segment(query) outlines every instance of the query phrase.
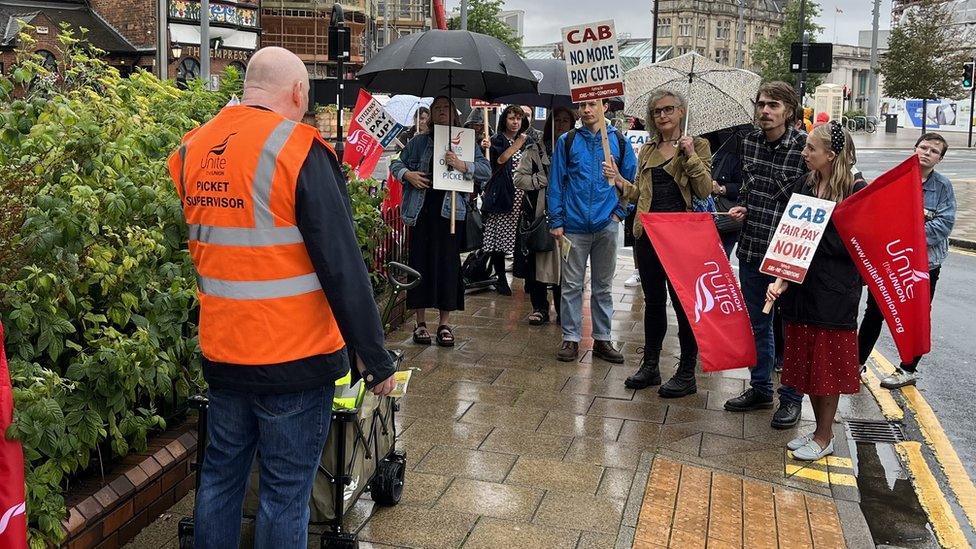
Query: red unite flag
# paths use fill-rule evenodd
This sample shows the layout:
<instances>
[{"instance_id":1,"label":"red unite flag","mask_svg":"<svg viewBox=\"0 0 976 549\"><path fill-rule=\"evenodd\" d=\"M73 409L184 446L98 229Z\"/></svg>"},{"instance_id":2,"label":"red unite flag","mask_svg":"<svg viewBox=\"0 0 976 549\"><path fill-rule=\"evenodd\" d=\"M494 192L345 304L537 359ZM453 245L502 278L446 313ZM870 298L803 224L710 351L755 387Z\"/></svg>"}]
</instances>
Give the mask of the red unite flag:
<instances>
[{"instance_id":1,"label":"red unite flag","mask_svg":"<svg viewBox=\"0 0 976 549\"><path fill-rule=\"evenodd\" d=\"M721 244L712 215L708 213L641 213L641 221L677 295L692 328L699 347L703 371L708 372L754 366L757 360L755 342L743 295Z\"/></svg>"},{"instance_id":2,"label":"red unite flag","mask_svg":"<svg viewBox=\"0 0 976 549\"><path fill-rule=\"evenodd\" d=\"M372 98L371 94L361 88L357 101L348 129L342 161L352 167L357 176L361 179L370 177L377 165L382 155L383 149L382 145L365 130L356 120L360 113Z\"/></svg>"},{"instance_id":3,"label":"red unite flag","mask_svg":"<svg viewBox=\"0 0 976 549\"><path fill-rule=\"evenodd\" d=\"M832 220L868 287L883 313L903 363L911 362L914 358L929 353L931 344L930 303L931 299L926 238L924 224L924 205L921 172L917 156L913 156L878 178L867 187L838 204L833 215Z\"/></svg>"},{"instance_id":4,"label":"red unite flag","mask_svg":"<svg viewBox=\"0 0 976 549\"><path fill-rule=\"evenodd\" d=\"M27 527L25 497L24 462L22 446L19 441L6 439L5 434L13 419L13 394L3 342L4 338L3 327L0 323L0 548L27 548Z\"/></svg>"}]
</instances>

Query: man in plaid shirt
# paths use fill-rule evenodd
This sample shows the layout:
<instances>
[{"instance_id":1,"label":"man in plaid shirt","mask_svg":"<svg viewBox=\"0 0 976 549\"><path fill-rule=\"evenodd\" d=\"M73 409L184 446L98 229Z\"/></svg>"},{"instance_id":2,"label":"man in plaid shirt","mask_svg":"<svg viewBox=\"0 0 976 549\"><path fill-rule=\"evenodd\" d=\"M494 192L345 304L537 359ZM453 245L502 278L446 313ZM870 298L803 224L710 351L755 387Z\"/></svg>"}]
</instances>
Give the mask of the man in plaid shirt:
<instances>
[{"instance_id":1,"label":"man in plaid shirt","mask_svg":"<svg viewBox=\"0 0 976 549\"><path fill-rule=\"evenodd\" d=\"M794 129L794 120L800 115L799 98L791 86L783 82L771 82L761 86L756 102L756 112L760 128L743 139L740 153L743 175L743 185L739 195L738 206L730 210L731 217L744 221L738 244L739 271L742 290L752 324L757 349L757 363L751 372L751 387L739 396L726 402L725 409L738 412L773 407L774 338L772 316L763 313L767 286L775 279L759 272L762 261L783 212L789 200L796 180L808 170L800 153L805 146L806 135ZM803 395L787 385L779 388L780 404L772 419L772 427L782 429L794 427L799 420Z\"/></svg>"}]
</instances>

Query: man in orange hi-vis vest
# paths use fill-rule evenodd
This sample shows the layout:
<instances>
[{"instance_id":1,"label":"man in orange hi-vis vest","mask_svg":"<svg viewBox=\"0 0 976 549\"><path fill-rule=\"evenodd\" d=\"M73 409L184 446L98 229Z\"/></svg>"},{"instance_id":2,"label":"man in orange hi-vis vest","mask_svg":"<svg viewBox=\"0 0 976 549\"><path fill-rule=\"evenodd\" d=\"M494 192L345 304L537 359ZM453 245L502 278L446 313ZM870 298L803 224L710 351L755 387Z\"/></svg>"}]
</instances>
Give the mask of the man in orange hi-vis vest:
<instances>
[{"instance_id":1,"label":"man in orange hi-vis vest","mask_svg":"<svg viewBox=\"0 0 976 549\"><path fill-rule=\"evenodd\" d=\"M204 456L195 514L195 548L237 547L246 483L256 451L260 461L260 488L255 547L306 547L311 486L329 428L335 381L350 371L347 343L354 352L357 372L373 394L386 395L395 387L393 362L384 348L383 330L355 233L344 179L334 152L313 127L299 123L308 108L309 81L306 68L298 57L282 48L264 48L255 53L247 67L242 104L223 108L213 120L188 133L169 160L170 173L178 191L189 230L189 250L197 272L200 303L199 336L205 378L209 385L209 443Z\"/></svg>"}]
</instances>

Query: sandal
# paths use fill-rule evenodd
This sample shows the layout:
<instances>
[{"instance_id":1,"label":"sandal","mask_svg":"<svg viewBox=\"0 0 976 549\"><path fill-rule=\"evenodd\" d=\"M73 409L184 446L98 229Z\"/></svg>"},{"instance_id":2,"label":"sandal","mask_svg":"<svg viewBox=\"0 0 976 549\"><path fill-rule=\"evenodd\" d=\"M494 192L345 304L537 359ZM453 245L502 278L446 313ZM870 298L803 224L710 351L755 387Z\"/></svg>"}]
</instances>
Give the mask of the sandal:
<instances>
[{"instance_id":1,"label":"sandal","mask_svg":"<svg viewBox=\"0 0 976 549\"><path fill-rule=\"evenodd\" d=\"M422 322L423 323L418 323L413 333L413 342L417 344L424 345L430 345L432 342L431 336L427 329L426 324Z\"/></svg>"},{"instance_id":2,"label":"sandal","mask_svg":"<svg viewBox=\"0 0 976 549\"><path fill-rule=\"evenodd\" d=\"M455 340L453 332L447 325L442 325L438 327L436 339L439 346L444 347L453 347L455 344Z\"/></svg>"},{"instance_id":3,"label":"sandal","mask_svg":"<svg viewBox=\"0 0 976 549\"><path fill-rule=\"evenodd\" d=\"M527 318L530 325L537 326L544 324L549 321L548 315L545 314L541 311L536 310L531 313Z\"/></svg>"}]
</instances>

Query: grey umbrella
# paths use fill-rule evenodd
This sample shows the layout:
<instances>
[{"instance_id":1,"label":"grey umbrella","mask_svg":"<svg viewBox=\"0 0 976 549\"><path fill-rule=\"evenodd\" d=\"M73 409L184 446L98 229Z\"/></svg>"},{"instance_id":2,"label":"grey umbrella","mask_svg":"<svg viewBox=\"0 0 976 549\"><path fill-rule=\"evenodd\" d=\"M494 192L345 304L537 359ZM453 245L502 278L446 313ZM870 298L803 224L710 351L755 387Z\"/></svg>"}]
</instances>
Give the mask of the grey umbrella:
<instances>
[{"instance_id":1,"label":"grey umbrella","mask_svg":"<svg viewBox=\"0 0 976 549\"><path fill-rule=\"evenodd\" d=\"M649 97L657 90L668 90L678 92L685 96L688 102L687 135L700 135L721 129L752 122L754 118L754 100L761 82L761 77L749 71L725 66L692 52L663 62L634 68L625 74L625 114L646 118ZM649 126L653 121L647 120Z\"/></svg>"}]
</instances>

